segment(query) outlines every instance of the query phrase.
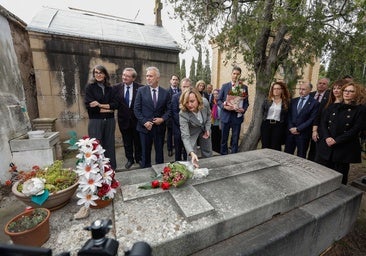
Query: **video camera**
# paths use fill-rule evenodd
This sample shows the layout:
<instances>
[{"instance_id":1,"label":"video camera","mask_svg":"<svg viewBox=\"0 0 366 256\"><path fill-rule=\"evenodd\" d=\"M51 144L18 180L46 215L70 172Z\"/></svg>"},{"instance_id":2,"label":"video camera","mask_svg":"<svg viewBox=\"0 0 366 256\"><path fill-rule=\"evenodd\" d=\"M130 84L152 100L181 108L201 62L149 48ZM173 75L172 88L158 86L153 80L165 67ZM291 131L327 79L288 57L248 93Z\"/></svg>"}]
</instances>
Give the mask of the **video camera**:
<instances>
[{"instance_id":1,"label":"video camera","mask_svg":"<svg viewBox=\"0 0 366 256\"><path fill-rule=\"evenodd\" d=\"M106 235L112 227L112 221L109 219L105 219L103 220L97 220L92 223L91 226L85 227L84 230L91 231L91 239L89 239L79 251L77 255L84 256L90 256L94 255L107 256L114 256L118 254L119 241L111 238L107 238ZM52 249L34 247L17 245L0 244L0 255L5 256L52 256ZM137 242L132 246L131 250L125 252L125 256L151 256L152 250L149 244L145 242ZM70 252L67 252L56 255L59 256L70 256Z\"/></svg>"}]
</instances>

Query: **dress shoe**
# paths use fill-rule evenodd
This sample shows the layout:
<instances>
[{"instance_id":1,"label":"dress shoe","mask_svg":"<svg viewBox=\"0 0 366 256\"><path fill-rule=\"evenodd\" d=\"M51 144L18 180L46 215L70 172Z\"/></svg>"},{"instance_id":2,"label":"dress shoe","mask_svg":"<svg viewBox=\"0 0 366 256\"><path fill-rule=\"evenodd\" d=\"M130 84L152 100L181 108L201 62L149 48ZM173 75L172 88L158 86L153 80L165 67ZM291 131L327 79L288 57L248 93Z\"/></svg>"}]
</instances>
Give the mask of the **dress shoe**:
<instances>
[{"instance_id":1,"label":"dress shoe","mask_svg":"<svg viewBox=\"0 0 366 256\"><path fill-rule=\"evenodd\" d=\"M171 150L168 151L168 155L169 157L173 156L173 151Z\"/></svg>"},{"instance_id":2,"label":"dress shoe","mask_svg":"<svg viewBox=\"0 0 366 256\"><path fill-rule=\"evenodd\" d=\"M143 164L141 160L139 161L138 161L140 168L143 168Z\"/></svg>"},{"instance_id":3,"label":"dress shoe","mask_svg":"<svg viewBox=\"0 0 366 256\"><path fill-rule=\"evenodd\" d=\"M125 164L125 168L127 169L131 168L131 167L133 164L133 162L129 161Z\"/></svg>"}]
</instances>

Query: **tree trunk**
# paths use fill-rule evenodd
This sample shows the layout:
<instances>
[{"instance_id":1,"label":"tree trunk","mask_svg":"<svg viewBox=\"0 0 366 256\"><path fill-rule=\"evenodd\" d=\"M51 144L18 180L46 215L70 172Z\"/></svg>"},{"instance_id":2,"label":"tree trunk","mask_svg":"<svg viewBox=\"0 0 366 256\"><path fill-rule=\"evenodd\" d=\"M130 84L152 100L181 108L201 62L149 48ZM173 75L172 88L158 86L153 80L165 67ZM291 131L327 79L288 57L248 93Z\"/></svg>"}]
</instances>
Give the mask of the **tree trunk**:
<instances>
[{"instance_id":1,"label":"tree trunk","mask_svg":"<svg viewBox=\"0 0 366 256\"><path fill-rule=\"evenodd\" d=\"M243 152L244 151L254 150L257 149L258 141L259 143L261 133L260 130L263 115L262 110L262 105L267 94L264 90L264 88L268 88L270 81L257 81L255 98L254 100L253 113L250 124L246 132L243 137L243 138L239 147L239 151ZM262 79L265 80L267 79ZM248 118L250 117L245 117Z\"/></svg>"}]
</instances>

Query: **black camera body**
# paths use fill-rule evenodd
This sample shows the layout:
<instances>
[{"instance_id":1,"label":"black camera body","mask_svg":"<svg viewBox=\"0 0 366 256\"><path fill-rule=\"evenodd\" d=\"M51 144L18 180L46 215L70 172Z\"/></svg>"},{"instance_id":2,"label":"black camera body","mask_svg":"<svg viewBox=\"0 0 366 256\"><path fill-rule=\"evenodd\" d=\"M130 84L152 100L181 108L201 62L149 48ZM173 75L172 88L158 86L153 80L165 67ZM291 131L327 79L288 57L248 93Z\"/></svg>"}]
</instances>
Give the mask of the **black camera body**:
<instances>
[{"instance_id":1,"label":"black camera body","mask_svg":"<svg viewBox=\"0 0 366 256\"><path fill-rule=\"evenodd\" d=\"M103 220L97 220L92 223L91 226L84 228L86 230L91 231L92 238L88 240L78 253L78 255L82 256L91 255L98 255L113 256L117 255L119 245L118 241L110 238L106 238L106 234L109 232L112 227L112 221L107 219Z\"/></svg>"}]
</instances>

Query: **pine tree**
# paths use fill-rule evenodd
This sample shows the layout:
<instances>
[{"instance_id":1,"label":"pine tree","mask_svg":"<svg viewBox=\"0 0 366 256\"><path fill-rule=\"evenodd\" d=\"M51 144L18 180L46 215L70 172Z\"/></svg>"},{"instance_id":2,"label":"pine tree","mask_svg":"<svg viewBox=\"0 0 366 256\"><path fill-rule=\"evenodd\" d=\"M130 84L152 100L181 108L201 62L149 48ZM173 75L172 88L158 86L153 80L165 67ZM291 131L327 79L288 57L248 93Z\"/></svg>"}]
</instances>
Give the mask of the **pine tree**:
<instances>
[{"instance_id":1,"label":"pine tree","mask_svg":"<svg viewBox=\"0 0 366 256\"><path fill-rule=\"evenodd\" d=\"M193 56L192 59L190 69L190 73L189 78L191 79L192 83L192 85L195 85L196 81L197 83L196 72L196 66L195 64L196 62Z\"/></svg>"},{"instance_id":2,"label":"pine tree","mask_svg":"<svg viewBox=\"0 0 366 256\"><path fill-rule=\"evenodd\" d=\"M197 82L199 80L204 80L204 71L202 61L202 49L200 45L198 48L197 46L198 56L196 70L196 78ZM206 83L208 82L206 81L205 81Z\"/></svg>"},{"instance_id":3,"label":"pine tree","mask_svg":"<svg viewBox=\"0 0 366 256\"><path fill-rule=\"evenodd\" d=\"M187 77L186 70L186 64L185 59L183 59L181 64L180 73L180 79L186 78Z\"/></svg>"},{"instance_id":4,"label":"pine tree","mask_svg":"<svg viewBox=\"0 0 366 256\"><path fill-rule=\"evenodd\" d=\"M209 57L209 52L207 48L206 51L206 56L204 70L204 78L203 78L206 83L211 83L211 73Z\"/></svg>"}]
</instances>

